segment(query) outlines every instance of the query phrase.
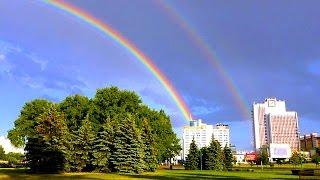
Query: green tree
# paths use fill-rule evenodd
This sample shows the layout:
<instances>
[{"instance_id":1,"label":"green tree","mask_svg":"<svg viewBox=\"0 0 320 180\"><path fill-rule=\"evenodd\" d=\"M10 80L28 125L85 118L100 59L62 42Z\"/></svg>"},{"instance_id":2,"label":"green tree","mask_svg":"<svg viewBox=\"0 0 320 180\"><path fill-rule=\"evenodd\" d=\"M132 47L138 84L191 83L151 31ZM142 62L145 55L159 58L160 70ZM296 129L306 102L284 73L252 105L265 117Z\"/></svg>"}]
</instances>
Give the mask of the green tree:
<instances>
[{"instance_id":1,"label":"green tree","mask_svg":"<svg viewBox=\"0 0 320 180\"><path fill-rule=\"evenodd\" d=\"M209 170L222 170L223 168L223 156L222 152L221 147L218 141L216 141L212 136L212 139L208 148L207 155L208 155L206 160L205 158L205 162L206 166Z\"/></svg>"},{"instance_id":2,"label":"green tree","mask_svg":"<svg viewBox=\"0 0 320 180\"><path fill-rule=\"evenodd\" d=\"M141 101L140 97L133 92L125 90L120 90L116 87L112 87L108 88L98 89L94 98L93 99L92 104L93 102L93 107L90 114L91 114L93 121L97 124L103 124L109 119L115 119L114 117L118 116L119 114L123 114L127 113L132 115L136 114L139 108Z\"/></svg>"},{"instance_id":3,"label":"green tree","mask_svg":"<svg viewBox=\"0 0 320 180\"><path fill-rule=\"evenodd\" d=\"M8 134L8 138L14 146L19 147L20 147L24 146L28 137L32 137L36 135L37 134L35 128L39 123L38 121L38 117L48 109L52 104L52 103L46 100L38 99L34 100L26 103L23 107L17 120L15 120L13 129L9 130Z\"/></svg>"},{"instance_id":4,"label":"green tree","mask_svg":"<svg viewBox=\"0 0 320 180\"><path fill-rule=\"evenodd\" d=\"M3 147L0 145L0 160L5 160L6 159L6 155Z\"/></svg>"},{"instance_id":5,"label":"green tree","mask_svg":"<svg viewBox=\"0 0 320 180\"><path fill-rule=\"evenodd\" d=\"M117 172L126 173L139 173L143 172L144 167L143 156L143 151L141 139L139 130L136 127L135 122L130 115L124 115L119 118L118 123L115 129L114 134L114 139L112 147L110 162L112 163L112 170Z\"/></svg>"},{"instance_id":6,"label":"green tree","mask_svg":"<svg viewBox=\"0 0 320 180\"><path fill-rule=\"evenodd\" d=\"M316 167L320 164L320 156L318 155L316 155L312 157L312 162L315 163Z\"/></svg>"},{"instance_id":7,"label":"green tree","mask_svg":"<svg viewBox=\"0 0 320 180\"><path fill-rule=\"evenodd\" d=\"M28 138L28 141L25 150L27 151L26 156L28 164L32 172L51 172L53 173L62 171L67 168L67 159L68 151L69 135L66 123L63 115L57 111L56 105L51 105L46 111L39 116L37 122L39 122L35 128L37 133L33 136Z\"/></svg>"},{"instance_id":8,"label":"green tree","mask_svg":"<svg viewBox=\"0 0 320 180\"><path fill-rule=\"evenodd\" d=\"M98 171L105 172L107 172L111 169L109 160L111 155L111 148L113 143L114 135L114 122L109 121L103 125L100 129L95 139L94 144L93 153L94 159L93 163L95 167Z\"/></svg>"},{"instance_id":9,"label":"green tree","mask_svg":"<svg viewBox=\"0 0 320 180\"><path fill-rule=\"evenodd\" d=\"M87 116L89 112L90 106L90 101L87 97L79 95L75 95L67 97L66 98L66 99L60 103L59 103L58 107L59 111L64 113L66 120L67 125L69 130L72 131L77 131L81 126L81 121L83 121Z\"/></svg>"},{"instance_id":10,"label":"green tree","mask_svg":"<svg viewBox=\"0 0 320 180\"><path fill-rule=\"evenodd\" d=\"M154 148L155 146L154 137L152 133L151 128L147 119L144 119L143 122L141 137L142 139L144 151L144 157L145 167L146 171L150 171L154 172L157 167L157 163L156 152Z\"/></svg>"},{"instance_id":11,"label":"green tree","mask_svg":"<svg viewBox=\"0 0 320 180\"><path fill-rule=\"evenodd\" d=\"M96 134L94 130L91 122L87 116L84 121L81 122L81 127L76 131L72 133L72 143L71 141L72 147L72 152L71 150L72 156L72 160L71 165L72 163L72 169L78 171L89 171L93 170L93 147L95 138L95 134Z\"/></svg>"},{"instance_id":12,"label":"green tree","mask_svg":"<svg viewBox=\"0 0 320 180\"><path fill-rule=\"evenodd\" d=\"M263 163L262 164L262 165L266 165L269 164L269 157L267 148L261 148L259 154L258 161Z\"/></svg>"},{"instance_id":13,"label":"green tree","mask_svg":"<svg viewBox=\"0 0 320 180\"><path fill-rule=\"evenodd\" d=\"M291 163L295 166L300 165L302 167L303 164L305 160L306 156L303 154L299 152L295 152L293 153L292 154L292 155L290 159Z\"/></svg>"},{"instance_id":14,"label":"green tree","mask_svg":"<svg viewBox=\"0 0 320 180\"><path fill-rule=\"evenodd\" d=\"M7 162L8 160L8 163L12 165L12 164L16 164L22 162L23 158L24 160L24 155L20 153L9 152L8 155L7 153L5 158Z\"/></svg>"},{"instance_id":15,"label":"green tree","mask_svg":"<svg viewBox=\"0 0 320 180\"><path fill-rule=\"evenodd\" d=\"M186 158L185 169L190 170L194 170L198 169L199 165L200 161L199 163L200 157L199 159L200 155L199 150L195 142L194 137L192 141L190 144L189 152Z\"/></svg>"},{"instance_id":16,"label":"green tree","mask_svg":"<svg viewBox=\"0 0 320 180\"><path fill-rule=\"evenodd\" d=\"M233 166L232 161L233 163L233 157L231 149L229 147L225 146L223 150L224 158L224 165L226 169L231 169Z\"/></svg>"},{"instance_id":17,"label":"green tree","mask_svg":"<svg viewBox=\"0 0 320 180\"><path fill-rule=\"evenodd\" d=\"M181 149L181 146L177 137L173 130L169 116L167 116L163 110L158 111L152 110L146 106L142 105L139 110L138 118L136 120L138 127L141 127L142 123L142 120L145 118L149 120L149 123L153 133L155 141L155 148L157 156L158 162L162 162L166 160L169 160L176 155L180 153Z\"/></svg>"},{"instance_id":18,"label":"green tree","mask_svg":"<svg viewBox=\"0 0 320 180\"><path fill-rule=\"evenodd\" d=\"M208 159L208 147L202 147L200 150L201 155L200 153L201 161L200 163L202 163L202 168L203 170L207 170L209 169L206 164L205 161L206 163L206 159ZM201 166L198 168L201 169Z\"/></svg>"}]
</instances>

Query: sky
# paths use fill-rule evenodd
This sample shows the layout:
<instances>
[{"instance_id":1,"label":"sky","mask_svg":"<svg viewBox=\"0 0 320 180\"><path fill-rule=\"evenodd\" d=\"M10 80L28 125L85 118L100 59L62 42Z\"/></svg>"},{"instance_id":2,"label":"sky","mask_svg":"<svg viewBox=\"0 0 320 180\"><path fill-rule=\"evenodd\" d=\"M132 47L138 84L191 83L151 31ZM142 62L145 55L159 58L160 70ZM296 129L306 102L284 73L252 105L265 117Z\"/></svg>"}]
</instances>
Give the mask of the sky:
<instances>
[{"instance_id":1,"label":"sky","mask_svg":"<svg viewBox=\"0 0 320 180\"><path fill-rule=\"evenodd\" d=\"M232 1L184 1L180 0L162 1L154 0L120 1L106 0L78 1L67 1L112 27L130 41L142 52L150 58L169 80L184 100L195 118L201 118L207 124L225 123L230 125L231 141L239 149L252 149L252 122L249 114L253 102L263 102L266 97L274 97L286 101L287 109L298 112L300 129L301 134L319 132L320 102L318 93L320 89L320 42L319 1ZM173 126L178 135L181 136L182 127L188 123L179 109L157 78L124 47L88 24L69 14L41 1L0 0L0 136L6 136L8 131L13 127L23 105L34 98L44 98L58 103L68 95L79 94L93 97L97 88L113 86L135 91L141 96L144 103L155 109L163 109L170 115ZM194 39L190 38L190 32L206 45L200 47ZM204 51L204 46L214 56L209 60ZM215 66L210 62L215 61Z\"/></svg>"}]
</instances>

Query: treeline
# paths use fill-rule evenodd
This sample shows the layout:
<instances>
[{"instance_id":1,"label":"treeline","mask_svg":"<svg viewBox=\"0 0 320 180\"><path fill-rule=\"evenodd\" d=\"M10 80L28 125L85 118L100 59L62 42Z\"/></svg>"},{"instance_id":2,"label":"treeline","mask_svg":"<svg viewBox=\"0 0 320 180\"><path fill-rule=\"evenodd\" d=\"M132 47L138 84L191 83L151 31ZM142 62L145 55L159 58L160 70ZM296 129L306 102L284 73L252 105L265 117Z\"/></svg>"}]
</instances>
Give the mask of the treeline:
<instances>
[{"instance_id":1,"label":"treeline","mask_svg":"<svg viewBox=\"0 0 320 180\"><path fill-rule=\"evenodd\" d=\"M94 171L107 172L140 173L144 171L154 171L157 167L159 163L173 157L180 152L181 148L175 133L173 132L169 116L165 114L163 110L157 111L151 109L142 103L141 99L136 93L124 90L120 90L116 87L98 89L95 95L92 99L79 95L69 96L60 103L55 103L41 99L36 99L25 104L22 109L13 129L8 132L8 137L14 145L19 147L24 146L25 148L27 164L31 172L59 172L63 171L72 172Z\"/></svg>"},{"instance_id":2,"label":"treeline","mask_svg":"<svg viewBox=\"0 0 320 180\"><path fill-rule=\"evenodd\" d=\"M5 153L4 149L0 144L0 168L4 167L7 168L18 166L22 166L22 160L24 159L24 155L20 153L11 152L7 153Z\"/></svg>"},{"instance_id":3,"label":"treeline","mask_svg":"<svg viewBox=\"0 0 320 180\"><path fill-rule=\"evenodd\" d=\"M228 170L232 168L233 164L233 157L231 149L227 146L222 149L218 141L216 141L213 137L212 139L209 146L207 147L202 147L199 151L199 149L196 144L194 138L191 142L189 152L186 158L185 167L185 169L190 170L202 169L205 170L224 170L224 169Z\"/></svg>"}]
</instances>

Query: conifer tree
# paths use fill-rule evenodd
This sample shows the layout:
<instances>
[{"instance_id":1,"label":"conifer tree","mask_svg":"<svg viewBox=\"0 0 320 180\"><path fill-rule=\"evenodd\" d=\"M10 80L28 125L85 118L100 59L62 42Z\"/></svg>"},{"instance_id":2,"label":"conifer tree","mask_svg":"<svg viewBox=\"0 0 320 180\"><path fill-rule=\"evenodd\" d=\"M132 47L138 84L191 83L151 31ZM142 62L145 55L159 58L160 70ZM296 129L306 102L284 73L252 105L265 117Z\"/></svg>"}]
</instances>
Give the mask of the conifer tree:
<instances>
[{"instance_id":1,"label":"conifer tree","mask_svg":"<svg viewBox=\"0 0 320 180\"><path fill-rule=\"evenodd\" d=\"M143 172L144 167L143 156L143 151L140 133L136 127L135 122L130 115L126 115L123 117L117 117L121 119L116 122L119 122L116 127L114 133L114 139L112 147L112 152L110 160L112 164L112 170L117 172L126 173L139 173Z\"/></svg>"},{"instance_id":2,"label":"conifer tree","mask_svg":"<svg viewBox=\"0 0 320 180\"><path fill-rule=\"evenodd\" d=\"M208 159L208 147L202 147L200 150L201 156L200 154L201 160L200 164L202 161L202 169L204 170L208 170L208 167L206 165L206 159ZM200 167L199 168L200 170Z\"/></svg>"},{"instance_id":3,"label":"conifer tree","mask_svg":"<svg viewBox=\"0 0 320 180\"><path fill-rule=\"evenodd\" d=\"M209 146L207 150L207 159L205 159L205 166L210 170L222 170L223 168L223 155L221 149L221 147L218 141L216 141L212 136L212 139Z\"/></svg>"},{"instance_id":4,"label":"conifer tree","mask_svg":"<svg viewBox=\"0 0 320 180\"><path fill-rule=\"evenodd\" d=\"M146 171L155 171L155 170L157 166L157 162L156 153L154 148L155 144L153 135L151 131L151 128L147 119L144 119L143 122L142 129L142 133L141 135L143 144L144 152L144 157L145 167Z\"/></svg>"},{"instance_id":5,"label":"conifer tree","mask_svg":"<svg viewBox=\"0 0 320 180\"><path fill-rule=\"evenodd\" d=\"M232 163L233 161L233 157L231 149L229 147L225 146L223 150L224 164L225 168L227 169L231 169L233 165Z\"/></svg>"},{"instance_id":6,"label":"conifer tree","mask_svg":"<svg viewBox=\"0 0 320 180\"><path fill-rule=\"evenodd\" d=\"M87 117L81 123L81 128L80 126L79 130L73 132L72 135L72 149L73 147L72 156L73 154L72 161L72 166L73 170L79 171L89 171L93 170L93 145L95 138L95 132L93 128L92 124L87 115Z\"/></svg>"},{"instance_id":7,"label":"conifer tree","mask_svg":"<svg viewBox=\"0 0 320 180\"><path fill-rule=\"evenodd\" d=\"M185 167L188 170L194 170L198 169L199 165L199 160L200 160L199 158L200 156L198 148L195 142L194 137L192 141L193 142L191 142L188 155L187 155Z\"/></svg>"},{"instance_id":8,"label":"conifer tree","mask_svg":"<svg viewBox=\"0 0 320 180\"><path fill-rule=\"evenodd\" d=\"M114 135L113 127L113 123L111 121L107 121L100 129L95 139L94 144L93 153L94 159L93 163L95 167L98 171L105 172L111 171L110 170L110 164L109 160L111 155L111 148Z\"/></svg>"}]
</instances>

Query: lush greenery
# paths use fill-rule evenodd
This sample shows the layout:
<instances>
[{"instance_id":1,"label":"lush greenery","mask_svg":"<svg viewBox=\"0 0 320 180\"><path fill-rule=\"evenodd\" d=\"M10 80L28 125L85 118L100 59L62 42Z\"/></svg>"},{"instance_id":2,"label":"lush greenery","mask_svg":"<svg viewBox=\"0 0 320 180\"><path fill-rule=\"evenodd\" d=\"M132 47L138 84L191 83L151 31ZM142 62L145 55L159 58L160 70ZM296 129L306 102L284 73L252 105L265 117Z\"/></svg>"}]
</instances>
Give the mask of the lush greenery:
<instances>
[{"instance_id":1,"label":"lush greenery","mask_svg":"<svg viewBox=\"0 0 320 180\"><path fill-rule=\"evenodd\" d=\"M10 166L19 164L20 163L21 163L24 158L24 155L20 153L8 152L10 153L5 153L4 149L0 144L0 161L7 161L6 166L10 167Z\"/></svg>"},{"instance_id":2,"label":"lush greenery","mask_svg":"<svg viewBox=\"0 0 320 180\"><path fill-rule=\"evenodd\" d=\"M264 169L263 171L260 169L254 169L254 172L247 172L247 168L240 168L239 167L240 171L213 171L209 170L205 171L195 170L176 170L172 171L168 170L157 170L157 172L149 172L138 175L132 175L128 174L126 175L122 174L122 175L111 173L75 173L53 174L30 174L24 173L24 170L20 169L0 169L0 179L63 179L124 179L156 179L163 180L167 179L174 180L188 179L192 180L197 179L298 179L298 176L291 175L290 169Z\"/></svg>"},{"instance_id":3,"label":"lush greenery","mask_svg":"<svg viewBox=\"0 0 320 180\"><path fill-rule=\"evenodd\" d=\"M222 149L218 141L216 140L212 137L210 144L208 147L204 147L199 150L196 144L194 138L192 141L190 145L189 152L186 158L185 167L188 170L195 170L199 169L210 170L216 170L231 169L233 165L232 163L233 159L233 156L230 148L226 147Z\"/></svg>"},{"instance_id":4,"label":"lush greenery","mask_svg":"<svg viewBox=\"0 0 320 180\"><path fill-rule=\"evenodd\" d=\"M58 104L42 99L36 99L25 104L22 109L13 129L8 132L8 137L15 146L25 146L27 164L32 172L87 172L91 171L131 173L140 173L144 171L154 171L159 163L165 160L168 160L177 154L181 149L175 133L173 132L169 116L166 115L163 110L157 111L151 109L143 104L139 96L133 92L119 89L115 87L97 89L96 95L92 99L79 95L70 96Z\"/></svg>"}]
</instances>

